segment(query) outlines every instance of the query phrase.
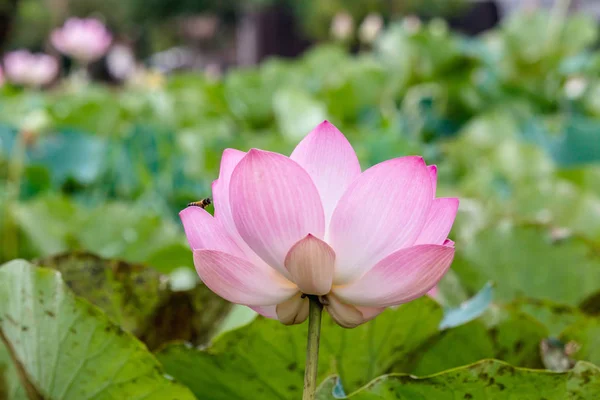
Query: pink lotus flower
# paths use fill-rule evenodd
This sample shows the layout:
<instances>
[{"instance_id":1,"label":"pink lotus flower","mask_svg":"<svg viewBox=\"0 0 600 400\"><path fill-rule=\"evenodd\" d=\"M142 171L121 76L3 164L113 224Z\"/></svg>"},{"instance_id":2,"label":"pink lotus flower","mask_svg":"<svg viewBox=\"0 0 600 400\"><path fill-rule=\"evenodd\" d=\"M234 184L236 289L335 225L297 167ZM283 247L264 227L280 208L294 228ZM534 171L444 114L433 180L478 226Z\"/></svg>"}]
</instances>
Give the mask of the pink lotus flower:
<instances>
[{"instance_id":1,"label":"pink lotus flower","mask_svg":"<svg viewBox=\"0 0 600 400\"><path fill-rule=\"evenodd\" d=\"M103 56L107 51L112 41L112 35L100 21L92 18L87 19L69 18L61 28L52 31L51 40L54 47L64 54L70 56L83 63L88 63L96 60Z\"/></svg>"},{"instance_id":2,"label":"pink lotus flower","mask_svg":"<svg viewBox=\"0 0 600 400\"><path fill-rule=\"evenodd\" d=\"M46 54L39 53L33 54L26 50L18 50L7 54L4 58L4 71L7 79L13 83L33 87L40 87L49 84L56 76L58 72L58 64L56 59Z\"/></svg>"},{"instance_id":3,"label":"pink lotus flower","mask_svg":"<svg viewBox=\"0 0 600 400\"><path fill-rule=\"evenodd\" d=\"M387 307L402 304L422 296L435 286L448 269L454 256L454 243L447 238L457 212L458 198L435 198L437 171L435 166L427 166L421 157L409 156L385 161L362 172L355 152L341 132L325 120L301 142L290 156L254 149L246 153L228 148L223 155L219 178L213 184L215 217L199 207L188 207L180 213L199 276L212 291L232 302L249 306L264 316L289 324L302 323L307 317L309 306L305 294L318 296L333 319L342 327L354 327L375 317Z\"/></svg>"}]
</instances>

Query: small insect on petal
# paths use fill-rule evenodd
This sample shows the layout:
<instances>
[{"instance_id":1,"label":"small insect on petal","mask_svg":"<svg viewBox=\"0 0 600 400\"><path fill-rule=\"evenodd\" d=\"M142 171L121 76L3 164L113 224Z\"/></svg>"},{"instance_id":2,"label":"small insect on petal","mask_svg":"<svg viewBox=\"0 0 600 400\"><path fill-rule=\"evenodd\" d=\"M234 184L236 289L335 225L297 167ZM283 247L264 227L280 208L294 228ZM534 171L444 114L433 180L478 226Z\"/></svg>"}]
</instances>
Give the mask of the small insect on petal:
<instances>
[{"instance_id":1,"label":"small insect on petal","mask_svg":"<svg viewBox=\"0 0 600 400\"><path fill-rule=\"evenodd\" d=\"M206 198L199 201L192 202L188 203L188 207L192 206L199 207L203 209L204 209L210 205L212 204L212 200L210 198Z\"/></svg>"}]
</instances>

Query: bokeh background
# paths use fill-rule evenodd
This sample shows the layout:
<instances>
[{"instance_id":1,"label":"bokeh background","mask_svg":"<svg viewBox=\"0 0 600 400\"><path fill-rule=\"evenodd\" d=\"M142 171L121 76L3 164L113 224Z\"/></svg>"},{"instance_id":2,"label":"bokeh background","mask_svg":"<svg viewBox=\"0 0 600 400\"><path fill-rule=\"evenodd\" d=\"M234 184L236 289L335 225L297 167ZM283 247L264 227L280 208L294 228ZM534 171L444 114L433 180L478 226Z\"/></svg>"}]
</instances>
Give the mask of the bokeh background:
<instances>
[{"instance_id":1,"label":"bokeh background","mask_svg":"<svg viewBox=\"0 0 600 400\"><path fill-rule=\"evenodd\" d=\"M45 399L146 398L150 389L157 399L179 387L180 398L225 400L300 398L306 329L259 318L245 327L256 315L246 307L230 305L199 283L178 214L187 203L211 196L210 184L217 177L222 150L260 148L287 153L322 120L328 119L348 136L364 168L387 159L416 153L438 167L438 196L462 199L451 237L457 243L454 264L431 298L425 296L352 330L342 330L325 317L319 381L333 373L342 376L333 393L352 392L383 373L400 372L423 376L491 358L522 367L567 371L578 359L600 365L600 99L599 2L591 0L347 0L0 0L0 264L19 257L60 271L62 275L18 261L0 268L0 328ZM454 398L480 398L472 393L498 394L496 398L544 397L549 399L588 398L598 387L600 369L582 362L566 375L515 369L488 360L435 377L398 386L426 398L443 398L428 391L448 388ZM0 343L0 399L20 400L26 397L6 347ZM165 379L165 372L191 390ZM131 332L156 354L122 331Z\"/></svg>"},{"instance_id":2,"label":"bokeh background","mask_svg":"<svg viewBox=\"0 0 600 400\"><path fill-rule=\"evenodd\" d=\"M0 96L0 260L40 258L75 250L149 265L165 273L193 266L177 213L189 202L210 196L210 184L217 176L221 153L227 146L245 150L254 147L289 153L298 141L322 120L329 119L346 134L354 146L364 168L389 158L411 154L423 154L428 164L439 164L439 195L461 197L460 212L452 236L457 242L457 259L443 284L452 287L445 295L464 300L490 280L497 283L497 299L526 295L575 305L600 288L600 54L597 50L599 8L596 1L563 1L372 0L368 1L223 0L0 0L0 38L5 70ZM51 39L52 33L71 17L94 18L105 24L112 37L107 51L88 63L61 53ZM19 49L48 54L58 65L56 73L37 83L10 78L7 55Z\"/></svg>"}]
</instances>

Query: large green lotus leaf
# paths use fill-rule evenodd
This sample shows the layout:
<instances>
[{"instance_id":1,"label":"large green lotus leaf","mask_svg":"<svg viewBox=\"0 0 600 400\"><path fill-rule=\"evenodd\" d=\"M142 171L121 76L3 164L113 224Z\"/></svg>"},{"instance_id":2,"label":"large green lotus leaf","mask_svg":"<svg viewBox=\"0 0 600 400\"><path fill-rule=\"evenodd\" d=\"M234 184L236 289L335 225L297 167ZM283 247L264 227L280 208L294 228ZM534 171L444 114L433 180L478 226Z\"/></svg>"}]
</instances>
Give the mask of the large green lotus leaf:
<instances>
[{"instance_id":1,"label":"large green lotus leaf","mask_svg":"<svg viewBox=\"0 0 600 400\"><path fill-rule=\"evenodd\" d=\"M259 318L251 324L241 329L224 334L215 341L214 345L206 350L199 350L183 345L170 345L157 354L169 374L190 387L198 398L209 400L276 399L295 399L301 397L306 348L307 325L285 326L276 321ZM409 354L437 333L437 328L442 316L442 309L432 299L424 298L392 310L388 310L371 322L350 330L340 328L328 318L324 318L319 364L320 380L331 373L339 374L348 388L357 389L375 377L387 371L399 360L408 359Z\"/></svg>"},{"instance_id":2,"label":"large green lotus leaf","mask_svg":"<svg viewBox=\"0 0 600 400\"><path fill-rule=\"evenodd\" d=\"M221 322L229 312L231 304L217 296L202 283L187 291L172 291L167 277L148 267L121 261L104 259L89 253L67 253L36 261L38 265L55 269L61 272L64 281L75 293L99 307L121 327L139 337L151 348L155 348L168 341L175 340L185 340L198 345L205 344L219 328Z\"/></svg>"},{"instance_id":3,"label":"large green lotus leaf","mask_svg":"<svg viewBox=\"0 0 600 400\"><path fill-rule=\"evenodd\" d=\"M419 376L428 375L475 362L487 358L495 358L520 367L543 368L539 352L539 343L548 336L548 330L537 321L525 314L517 312L501 311L502 315L499 321L490 328L486 327L481 319L476 320L461 326L443 331L428 341L426 345L413 354L414 365L404 365L400 359L400 368L394 368L394 372L410 372Z\"/></svg>"},{"instance_id":4,"label":"large green lotus leaf","mask_svg":"<svg viewBox=\"0 0 600 400\"><path fill-rule=\"evenodd\" d=\"M86 301L73 295L56 271L36 267L24 261L17 260L0 267L0 332L25 370L27 381L36 388L40 395L49 400L70 399L120 399L193 400L194 396L184 387L165 377L158 362L143 344L114 324L97 308Z\"/></svg>"},{"instance_id":5,"label":"large green lotus leaf","mask_svg":"<svg viewBox=\"0 0 600 400\"><path fill-rule=\"evenodd\" d=\"M542 368L542 363L539 352L539 345L542 340L548 336L548 330L540 323L528 315L520 313L507 313L498 324L490 329L490 335L494 343L495 351L495 358L500 359L513 365L532 368Z\"/></svg>"},{"instance_id":6,"label":"large green lotus leaf","mask_svg":"<svg viewBox=\"0 0 600 400\"><path fill-rule=\"evenodd\" d=\"M584 362L578 363L572 371L561 373L517 368L496 360L485 360L475 364L451 370L424 378L419 378L409 375L395 375L383 376L373 381L369 385L347 397L333 395L334 389L338 395L340 391L335 378L328 379L319 387L317 400L349 399L356 400L390 400L394 399L413 400L456 400L460 399L485 400L510 400L514 399L525 400L560 400L595 399L600 391L600 369L595 365Z\"/></svg>"},{"instance_id":7,"label":"large green lotus leaf","mask_svg":"<svg viewBox=\"0 0 600 400\"><path fill-rule=\"evenodd\" d=\"M468 324L441 332L428 342L417 355L417 359L415 365L409 369L411 373L421 376L439 372L447 369L472 363L485 358L493 358L495 353L494 344L492 339L486 327L479 321L473 321ZM403 372L410 372L399 367L396 371Z\"/></svg>"},{"instance_id":8,"label":"large green lotus leaf","mask_svg":"<svg viewBox=\"0 0 600 400\"><path fill-rule=\"evenodd\" d=\"M8 352L1 340L0 343L0 399L9 400L27 400L26 393L21 385L18 375Z\"/></svg>"},{"instance_id":9,"label":"large green lotus leaf","mask_svg":"<svg viewBox=\"0 0 600 400\"><path fill-rule=\"evenodd\" d=\"M54 269L60 272L64 281L76 295L83 297L100 308L120 326L124 329L138 335L147 327L148 321L169 294L167 285L161 282L161 274L154 270L138 264L131 264L121 261L103 259L92 254L86 253L65 253L35 261L40 266Z\"/></svg>"},{"instance_id":10,"label":"large green lotus leaf","mask_svg":"<svg viewBox=\"0 0 600 400\"><path fill-rule=\"evenodd\" d=\"M585 314L581 310L576 307L561 304L546 300L526 298L527 299L520 299L506 306L507 310L517 311L533 318L546 327L550 336L557 336L567 327L580 321L586 318Z\"/></svg>"},{"instance_id":11,"label":"large green lotus leaf","mask_svg":"<svg viewBox=\"0 0 600 400\"><path fill-rule=\"evenodd\" d=\"M457 247L458 252L453 267L467 288L473 292L477 290L486 282L490 280L495 282L495 299L502 301L510 301L517 297L531 297L550 300L569 305L576 305L582 300L600 288L600 256L593 252L588 242L577 237L572 237L564 239L553 237L552 232L543 227L533 226L516 226L508 221L497 226L482 230L469 241Z\"/></svg>"},{"instance_id":12,"label":"large green lotus leaf","mask_svg":"<svg viewBox=\"0 0 600 400\"><path fill-rule=\"evenodd\" d=\"M171 292L166 300L154 314L140 337L151 349L156 349L168 341L183 340L198 345L205 345L212 337L220 331L225 318L231 310L232 304L217 296L204 285L200 284L191 290L183 292Z\"/></svg>"},{"instance_id":13,"label":"large green lotus leaf","mask_svg":"<svg viewBox=\"0 0 600 400\"><path fill-rule=\"evenodd\" d=\"M562 347L571 341L577 344L578 350L568 356L576 359L600 364L600 319L597 315L590 315L586 314L576 307L558 304L554 302L534 299L521 299L504 307L505 312L535 320L537 324L528 323L528 327L513 324L512 328L505 332L519 338L514 344L519 343L520 348L524 349L532 345L531 340L526 340L528 330L531 338L535 338L535 331L540 335L552 338L560 338L560 341L553 341L557 346L560 342ZM515 365L537 367L536 364L527 364L513 358L501 358ZM588 301L589 307L596 296L592 296ZM500 332L502 324L500 324L497 331ZM500 339L500 333L494 336ZM532 355L536 349L531 348ZM542 325L544 329L539 329ZM532 357L527 357L532 361Z\"/></svg>"},{"instance_id":14,"label":"large green lotus leaf","mask_svg":"<svg viewBox=\"0 0 600 400\"><path fill-rule=\"evenodd\" d=\"M14 205L10 211L24 237L23 244L27 246L28 251L27 256L47 256L62 252L77 250L86 250L107 258L120 258L132 262L152 262L157 264L162 272L168 272L182 266L192 267L192 260L188 249L182 245L186 242L181 227L173 222L160 217L155 211L149 211L147 206L141 202L134 205L117 202L111 202L95 207L84 207L66 197L50 195ZM170 258L171 264L165 257L165 252ZM186 254L188 261L183 260Z\"/></svg>"}]
</instances>

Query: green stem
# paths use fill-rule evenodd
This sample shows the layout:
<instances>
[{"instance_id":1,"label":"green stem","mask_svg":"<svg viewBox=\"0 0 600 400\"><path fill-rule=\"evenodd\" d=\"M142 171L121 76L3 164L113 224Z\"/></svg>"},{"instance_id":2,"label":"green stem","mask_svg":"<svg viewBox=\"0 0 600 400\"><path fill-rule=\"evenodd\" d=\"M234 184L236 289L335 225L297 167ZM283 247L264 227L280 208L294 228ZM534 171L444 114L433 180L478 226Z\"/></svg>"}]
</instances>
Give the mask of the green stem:
<instances>
[{"instance_id":1,"label":"green stem","mask_svg":"<svg viewBox=\"0 0 600 400\"><path fill-rule=\"evenodd\" d=\"M312 296L308 296L309 302L309 322L308 331L307 354L304 381L304 385L303 400L314 400L317 384L318 360L319 346L321 326L322 311L323 307L318 297L310 295Z\"/></svg>"}]
</instances>

